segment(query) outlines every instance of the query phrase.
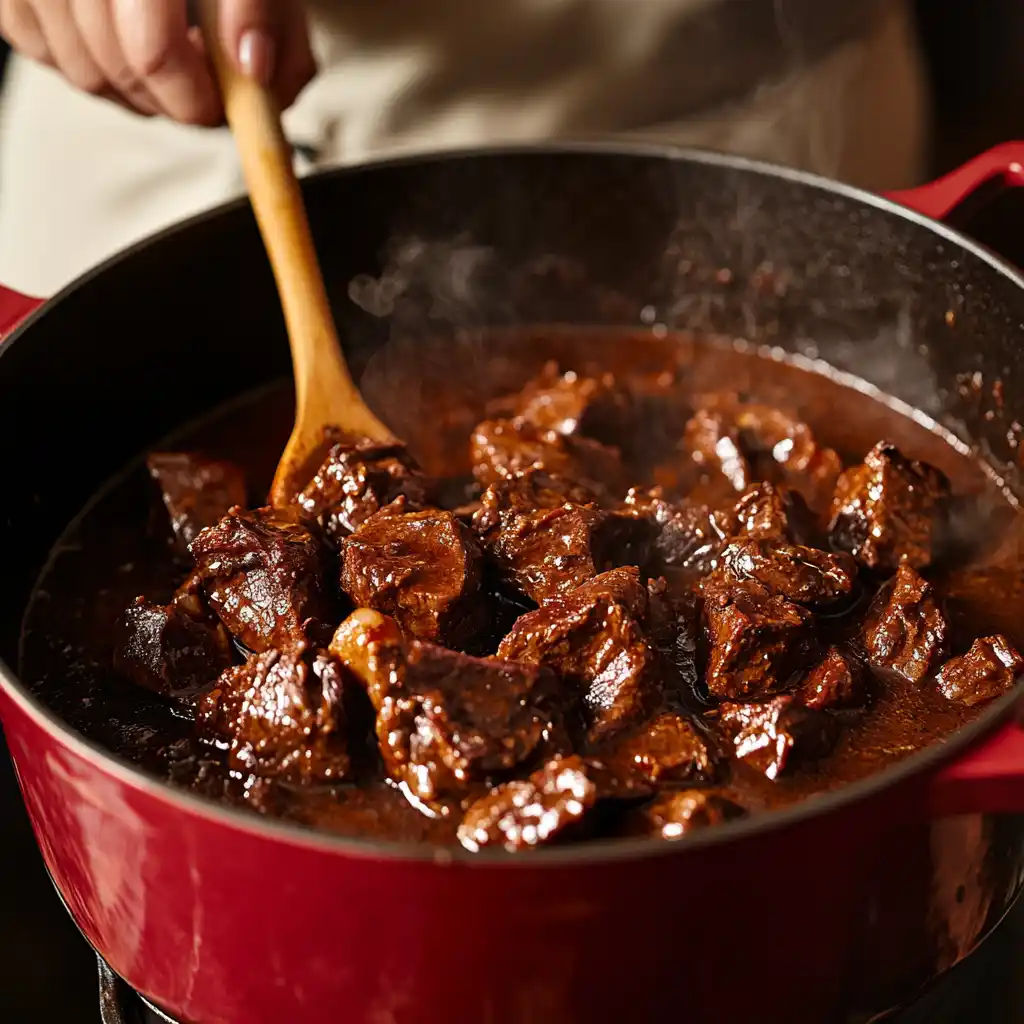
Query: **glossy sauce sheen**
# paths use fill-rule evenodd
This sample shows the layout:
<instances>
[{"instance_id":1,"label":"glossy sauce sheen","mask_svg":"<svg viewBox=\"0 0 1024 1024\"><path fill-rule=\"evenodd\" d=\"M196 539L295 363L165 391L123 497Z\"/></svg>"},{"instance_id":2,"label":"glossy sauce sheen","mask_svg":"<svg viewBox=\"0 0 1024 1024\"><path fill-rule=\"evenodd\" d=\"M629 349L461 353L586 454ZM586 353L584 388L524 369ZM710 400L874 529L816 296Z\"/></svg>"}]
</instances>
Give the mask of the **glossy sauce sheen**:
<instances>
[{"instance_id":1,"label":"glossy sauce sheen","mask_svg":"<svg viewBox=\"0 0 1024 1024\"><path fill-rule=\"evenodd\" d=\"M966 540L956 555L928 572L945 599L956 653L964 650L975 636L1001 632L1021 648L1024 599L1019 550L1021 518L976 462L909 417L821 374L726 346L670 338L549 332L392 343L368 365L362 385L370 402L399 436L403 436L427 473L451 478L451 504L465 499L469 434L490 398L517 390L549 359L577 371L610 370L646 389L663 391L666 372L680 381L679 424L672 415L649 424L649 436L634 439L634 483L653 482L716 494L717 483L698 482L672 448L687 417L685 396L726 388L794 409L812 426L819 441L836 449L849 465L882 438L893 441L910 457L928 461L948 474L962 510L959 534ZM40 580L25 622L20 673L39 696L83 733L175 785L339 834L452 843L459 819L432 819L410 806L403 795L383 781L309 788L231 777L215 752L194 742L192 716L117 677L111 669L114 624L134 596L166 602L190 565L175 551L165 511L143 464L138 464L102 493L62 538ZM773 782L737 761L728 788L751 810L786 804L858 779L950 734L979 711L947 702L930 682L919 686L887 675L871 711L851 716L834 751L816 766ZM235 462L247 472L250 505L261 504L290 426L291 387L280 385L236 403L161 445L164 450L196 451Z\"/></svg>"}]
</instances>

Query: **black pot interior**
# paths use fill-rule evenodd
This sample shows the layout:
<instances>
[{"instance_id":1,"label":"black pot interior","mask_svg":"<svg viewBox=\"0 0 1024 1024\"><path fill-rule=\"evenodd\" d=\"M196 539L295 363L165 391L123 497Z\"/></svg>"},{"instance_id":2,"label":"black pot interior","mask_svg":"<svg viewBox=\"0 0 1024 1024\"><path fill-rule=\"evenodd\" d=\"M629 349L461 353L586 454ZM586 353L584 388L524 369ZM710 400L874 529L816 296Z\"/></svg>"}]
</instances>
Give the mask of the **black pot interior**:
<instances>
[{"instance_id":1,"label":"black pot interior","mask_svg":"<svg viewBox=\"0 0 1024 1024\"><path fill-rule=\"evenodd\" d=\"M955 238L850 191L725 159L639 152L535 150L420 159L325 174L305 183L310 214L341 335L357 373L380 348L401 338L403 353L419 335L491 325L558 323L680 329L730 335L824 359L939 420L982 451L1018 494L1017 443L1024 414L1020 336L1024 320L1024 291L1019 280ZM0 464L7 487L0 528L6 560L0 608L0 657L15 665L19 621L35 577L62 529L106 478L172 429L230 398L288 373L288 351L272 279L249 207L237 204L146 243L72 287L4 347L0 359ZM480 358L477 336L470 329L453 346L452 359Z\"/></svg>"}]
</instances>

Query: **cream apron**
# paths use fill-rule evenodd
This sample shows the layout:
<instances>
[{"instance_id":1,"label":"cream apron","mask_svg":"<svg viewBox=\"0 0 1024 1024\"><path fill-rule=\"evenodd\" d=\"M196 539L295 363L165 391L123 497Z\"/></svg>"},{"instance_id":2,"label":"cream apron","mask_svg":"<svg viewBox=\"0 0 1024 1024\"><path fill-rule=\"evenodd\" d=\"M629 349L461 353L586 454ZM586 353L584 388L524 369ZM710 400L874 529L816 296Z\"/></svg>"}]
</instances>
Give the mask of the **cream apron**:
<instances>
[{"instance_id":1,"label":"cream apron","mask_svg":"<svg viewBox=\"0 0 1024 1024\"><path fill-rule=\"evenodd\" d=\"M907 10L899 0L848 0L835 5L814 0L430 0L323 0L313 4L315 43L322 71L287 116L288 136L306 152L305 168L362 160L371 155L507 141L623 134L655 141L720 149L803 167L876 189L906 186L919 178L928 120L920 63ZM13 59L0 111L0 282L32 294L48 295L97 262L159 228L238 194L242 186L232 142L228 134L144 119L71 89L55 73L18 58Z\"/></svg>"}]
</instances>

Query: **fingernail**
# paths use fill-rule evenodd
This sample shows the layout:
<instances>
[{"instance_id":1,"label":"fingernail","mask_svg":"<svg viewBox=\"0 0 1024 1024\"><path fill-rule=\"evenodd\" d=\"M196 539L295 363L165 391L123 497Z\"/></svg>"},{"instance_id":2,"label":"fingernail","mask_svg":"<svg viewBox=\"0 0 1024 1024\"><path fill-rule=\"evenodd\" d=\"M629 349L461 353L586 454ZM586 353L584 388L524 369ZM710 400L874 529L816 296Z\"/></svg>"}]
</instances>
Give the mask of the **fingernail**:
<instances>
[{"instance_id":1,"label":"fingernail","mask_svg":"<svg viewBox=\"0 0 1024 1024\"><path fill-rule=\"evenodd\" d=\"M273 39L264 31L257 29L252 29L245 32L241 38L239 46L239 63L244 73L263 87L269 87L273 79L274 45Z\"/></svg>"}]
</instances>

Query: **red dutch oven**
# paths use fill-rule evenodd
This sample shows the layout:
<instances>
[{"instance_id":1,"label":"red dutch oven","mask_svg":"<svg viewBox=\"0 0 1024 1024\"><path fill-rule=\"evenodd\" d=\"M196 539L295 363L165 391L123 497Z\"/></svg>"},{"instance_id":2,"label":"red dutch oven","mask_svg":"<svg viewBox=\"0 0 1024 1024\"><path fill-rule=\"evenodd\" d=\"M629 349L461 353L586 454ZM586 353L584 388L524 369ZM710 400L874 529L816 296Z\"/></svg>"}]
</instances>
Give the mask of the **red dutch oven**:
<instances>
[{"instance_id":1,"label":"red dutch oven","mask_svg":"<svg viewBox=\"0 0 1024 1024\"><path fill-rule=\"evenodd\" d=\"M959 733L872 778L777 813L729 824L671 844L623 840L512 857L339 839L249 815L177 790L100 748L57 718L16 675L19 626L33 582L64 525L111 474L181 423L289 371L281 317L250 209L237 202L168 231L105 264L45 304L4 292L0 321L0 473L8 484L0 525L5 562L0 618L0 711L10 752L47 869L84 936L125 980L180 1021L207 1024L487 1022L517 1024L642 1020L817 1022L866 1020L898 1004L971 951L1012 905L1024 877L1024 770L1024 736L1016 724L1017 692L1000 701ZM970 197L1024 182L1024 143L998 147L939 182L885 199L801 173L711 154L622 146L545 146L405 159L316 175L304 185L340 329L356 371L388 348L406 358L418 333L451 331L453 361L474 327L558 322L635 328L643 323L740 336L826 360L924 412L982 453L1018 495L1022 493L1014 425L1024 420L1024 277L939 221ZM956 386L965 376L1005 383L1001 403ZM367 284L387 278L389 298L367 301Z\"/></svg>"}]
</instances>

